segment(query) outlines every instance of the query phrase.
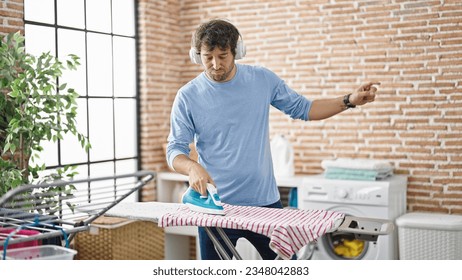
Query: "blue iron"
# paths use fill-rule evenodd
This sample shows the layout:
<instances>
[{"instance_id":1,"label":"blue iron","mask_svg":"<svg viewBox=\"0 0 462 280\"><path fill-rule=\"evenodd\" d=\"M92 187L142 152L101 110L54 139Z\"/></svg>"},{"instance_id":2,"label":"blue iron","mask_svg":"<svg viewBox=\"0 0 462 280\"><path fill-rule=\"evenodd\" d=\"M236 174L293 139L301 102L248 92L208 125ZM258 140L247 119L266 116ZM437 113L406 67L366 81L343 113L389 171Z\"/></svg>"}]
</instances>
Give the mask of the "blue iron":
<instances>
[{"instance_id":1,"label":"blue iron","mask_svg":"<svg viewBox=\"0 0 462 280\"><path fill-rule=\"evenodd\" d=\"M211 184L207 184L207 196L203 196L198 192L193 189L194 188L189 187L183 195L182 198L182 202L188 206L190 210L201 213L211 214L218 215L225 215L224 209L222 205L221 201L217 193L217 189Z\"/></svg>"}]
</instances>

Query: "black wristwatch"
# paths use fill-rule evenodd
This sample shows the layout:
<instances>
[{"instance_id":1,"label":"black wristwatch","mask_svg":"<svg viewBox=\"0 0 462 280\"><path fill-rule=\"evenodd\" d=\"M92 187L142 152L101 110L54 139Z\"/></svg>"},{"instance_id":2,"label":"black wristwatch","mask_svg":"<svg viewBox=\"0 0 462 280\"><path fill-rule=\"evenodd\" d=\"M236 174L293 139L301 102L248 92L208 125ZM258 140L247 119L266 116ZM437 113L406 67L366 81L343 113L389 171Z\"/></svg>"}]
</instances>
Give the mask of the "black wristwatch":
<instances>
[{"instance_id":1,"label":"black wristwatch","mask_svg":"<svg viewBox=\"0 0 462 280\"><path fill-rule=\"evenodd\" d=\"M343 102L347 109L348 108L354 108L357 106L355 105L351 103L350 104L349 97L351 96L351 92L350 94L345 95L343 101Z\"/></svg>"}]
</instances>

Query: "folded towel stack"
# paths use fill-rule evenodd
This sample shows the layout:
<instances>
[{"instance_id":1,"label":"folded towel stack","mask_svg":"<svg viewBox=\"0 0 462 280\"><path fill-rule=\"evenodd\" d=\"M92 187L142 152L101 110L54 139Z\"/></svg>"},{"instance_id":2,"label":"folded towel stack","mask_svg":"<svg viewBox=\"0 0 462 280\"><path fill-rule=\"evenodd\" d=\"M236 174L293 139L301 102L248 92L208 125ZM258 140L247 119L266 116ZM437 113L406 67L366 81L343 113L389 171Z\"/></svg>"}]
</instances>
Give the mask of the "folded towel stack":
<instances>
[{"instance_id":1,"label":"folded towel stack","mask_svg":"<svg viewBox=\"0 0 462 280\"><path fill-rule=\"evenodd\" d=\"M373 181L376 180L380 180L392 175L393 173L393 168L389 162L382 160L360 159L356 159L340 158L335 160L325 160L321 162L322 166L325 171L324 176L329 179L340 179L363 180Z\"/></svg>"}]
</instances>

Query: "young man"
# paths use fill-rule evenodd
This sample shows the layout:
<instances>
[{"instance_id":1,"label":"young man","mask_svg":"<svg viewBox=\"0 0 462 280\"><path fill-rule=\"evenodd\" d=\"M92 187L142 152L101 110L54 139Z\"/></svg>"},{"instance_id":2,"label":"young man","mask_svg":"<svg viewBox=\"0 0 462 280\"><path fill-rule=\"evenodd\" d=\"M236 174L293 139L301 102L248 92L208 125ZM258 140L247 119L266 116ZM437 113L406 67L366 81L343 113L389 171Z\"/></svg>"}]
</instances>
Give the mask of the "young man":
<instances>
[{"instance_id":1,"label":"young man","mask_svg":"<svg viewBox=\"0 0 462 280\"><path fill-rule=\"evenodd\" d=\"M362 105L374 101L376 89L373 85L379 83L365 83L352 93L335 98L315 100L310 101L287 86L283 80L266 68L239 64L235 64L235 60L245 56L245 47L236 27L224 20L212 20L199 26L193 36L190 54L192 62L203 64L204 71L179 90L174 102L171 115L171 130L168 138L167 161L170 167L182 174L189 176L189 183L192 188L205 195L207 183L213 184L217 189L222 202L235 205L282 208L278 190L274 176L270 149L269 128L269 115L271 105L295 119L307 120L319 120L331 117L351 107ZM247 239L255 246L263 259L274 259L277 255L268 247L269 241L267 237L247 231L224 229L234 245L241 236ZM212 243L204 230L199 228L201 259L218 259ZM194 141L199 157L197 162L189 158L189 144Z\"/></svg>"}]
</instances>

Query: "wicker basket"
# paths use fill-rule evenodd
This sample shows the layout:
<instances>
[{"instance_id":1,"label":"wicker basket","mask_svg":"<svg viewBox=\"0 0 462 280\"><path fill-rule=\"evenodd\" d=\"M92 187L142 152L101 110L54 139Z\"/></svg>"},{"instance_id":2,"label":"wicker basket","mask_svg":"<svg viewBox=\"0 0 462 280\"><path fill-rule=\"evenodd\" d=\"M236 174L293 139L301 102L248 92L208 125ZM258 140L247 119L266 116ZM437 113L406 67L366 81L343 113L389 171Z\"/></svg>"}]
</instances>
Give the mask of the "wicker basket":
<instances>
[{"instance_id":1,"label":"wicker basket","mask_svg":"<svg viewBox=\"0 0 462 280\"><path fill-rule=\"evenodd\" d=\"M164 260L164 231L153 222L126 220L128 219L101 216L93 222L89 231L78 233L74 240L74 249L78 251L75 259L86 260Z\"/></svg>"}]
</instances>

